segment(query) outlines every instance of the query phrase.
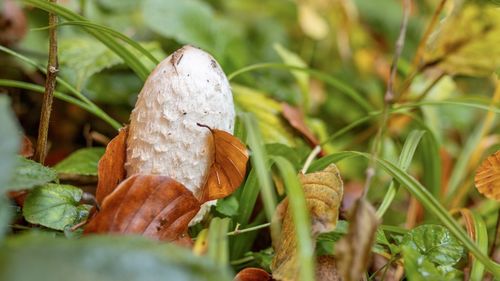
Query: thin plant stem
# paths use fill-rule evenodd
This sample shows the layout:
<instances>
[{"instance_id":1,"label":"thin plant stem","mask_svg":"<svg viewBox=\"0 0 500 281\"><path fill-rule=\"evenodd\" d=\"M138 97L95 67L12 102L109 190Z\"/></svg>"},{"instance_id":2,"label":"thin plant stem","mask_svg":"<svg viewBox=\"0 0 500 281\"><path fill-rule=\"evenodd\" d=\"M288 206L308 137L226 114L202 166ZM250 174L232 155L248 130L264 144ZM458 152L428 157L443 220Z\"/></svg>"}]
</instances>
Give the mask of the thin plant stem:
<instances>
[{"instance_id":1,"label":"thin plant stem","mask_svg":"<svg viewBox=\"0 0 500 281\"><path fill-rule=\"evenodd\" d=\"M258 225L251 227L244 229L238 229L227 233L227 236L231 236L238 235L244 233L250 232L261 229L269 227L272 224L270 223L266 223Z\"/></svg>"},{"instance_id":2,"label":"thin plant stem","mask_svg":"<svg viewBox=\"0 0 500 281\"><path fill-rule=\"evenodd\" d=\"M106 113L94 103L86 97L83 93L79 92L76 88L71 85L65 80L60 77L56 77L57 83L65 88L73 95L83 102L84 106L82 107L79 103L73 103L92 113L106 122L116 129L120 129L122 126L119 122L115 120ZM2 46L0 46L0 50L26 63L35 67L45 74L47 74L47 70L42 66L29 58L22 55L12 50ZM54 97L58 98L57 90ZM64 99L63 100L67 101L69 100ZM7 81L6 79L2 81ZM72 103L74 102L70 101L68 101ZM14 81L9 80L10 82ZM33 91L37 91L36 89Z\"/></svg>"},{"instance_id":3,"label":"thin plant stem","mask_svg":"<svg viewBox=\"0 0 500 281\"><path fill-rule=\"evenodd\" d=\"M302 169L301 168L301 173L303 174L307 173L307 171L310 166L312 162L317 156L321 151L321 146L319 145L317 145L311 152L307 158Z\"/></svg>"},{"instance_id":4,"label":"thin plant stem","mask_svg":"<svg viewBox=\"0 0 500 281\"><path fill-rule=\"evenodd\" d=\"M429 86L425 88L425 90L414 100L416 101L420 101L426 98L433 88L440 82L442 78L446 76L446 74L445 72L441 72L430 84Z\"/></svg>"},{"instance_id":5,"label":"thin plant stem","mask_svg":"<svg viewBox=\"0 0 500 281\"><path fill-rule=\"evenodd\" d=\"M375 160L380 152L382 140L390 114L391 108L395 98L394 91L394 80L396 79L397 65L403 49L405 41L407 28L411 6L411 0L405 0L403 3L403 17L398 38L395 45L395 53L391 65L391 69L389 79L388 79L386 92L384 98L384 103L381 124L375 137L371 153L372 156L369 162L366 172L366 178L363 193L363 197L367 194L373 178L375 174Z\"/></svg>"},{"instance_id":6,"label":"thin plant stem","mask_svg":"<svg viewBox=\"0 0 500 281\"><path fill-rule=\"evenodd\" d=\"M431 35L434 30L437 23L438 23L439 17L447 1L448 0L441 0L441 1L436 8L430 22L426 28L417 48L417 50L410 69L410 74L404 84L404 88L401 92L401 94L397 100L402 100L407 92L409 85L413 79L417 76L417 74L423 70L421 63L422 63L422 59L425 49L425 47Z\"/></svg>"},{"instance_id":7,"label":"thin plant stem","mask_svg":"<svg viewBox=\"0 0 500 281\"><path fill-rule=\"evenodd\" d=\"M232 261L229 263L234 266L235 265L243 264L254 260L255 258L252 256L248 256L246 257Z\"/></svg>"},{"instance_id":8,"label":"thin plant stem","mask_svg":"<svg viewBox=\"0 0 500 281\"><path fill-rule=\"evenodd\" d=\"M49 54L45 87L45 92L43 98L37 142L34 159L43 165L47 154L47 143L48 133L54 93L56 84L56 80L58 69L57 44L57 34L55 26L57 23L57 15L49 12L49 25L52 26L49 30ZM56 3L58 0L50 0L51 3Z\"/></svg>"}]
</instances>

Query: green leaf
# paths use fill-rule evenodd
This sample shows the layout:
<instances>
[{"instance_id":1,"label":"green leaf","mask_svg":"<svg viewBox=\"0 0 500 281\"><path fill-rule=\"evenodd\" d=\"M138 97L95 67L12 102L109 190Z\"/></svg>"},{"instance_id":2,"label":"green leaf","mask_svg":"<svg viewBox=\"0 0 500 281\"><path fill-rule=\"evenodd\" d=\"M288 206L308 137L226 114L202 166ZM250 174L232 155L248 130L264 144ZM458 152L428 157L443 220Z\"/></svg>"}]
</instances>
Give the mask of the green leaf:
<instances>
[{"instance_id":1,"label":"green leaf","mask_svg":"<svg viewBox=\"0 0 500 281\"><path fill-rule=\"evenodd\" d=\"M86 31L100 41L124 60L125 63L144 81L146 80L149 74L149 70L137 57L118 41L110 35L99 30L88 27L83 27L85 31ZM86 21L86 18L60 5L57 5L53 3L41 0L23 0L24 4L25 2L45 11L54 13L66 19L73 21Z\"/></svg>"},{"instance_id":2,"label":"green leaf","mask_svg":"<svg viewBox=\"0 0 500 281\"><path fill-rule=\"evenodd\" d=\"M60 92L55 91L54 96L61 99L79 106L105 121L116 129L118 129L122 127L120 123L113 119L101 109L75 88L66 81L59 77L56 77L57 82L79 99L75 99ZM40 64L25 56L10 49L0 46L0 51L4 52L14 57L27 64L36 68L43 73L47 74L46 68ZM17 87L26 88L43 93L44 93L44 87L33 84L10 80L0 79L0 85L3 81L4 86L9 86L5 84L11 84L10 87Z\"/></svg>"},{"instance_id":3,"label":"green leaf","mask_svg":"<svg viewBox=\"0 0 500 281\"><path fill-rule=\"evenodd\" d=\"M97 73L109 68L123 63L123 60L115 52L96 40L89 37L81 36L77 37L63 38L59 40L59 61L63 71L62 73L70 77L70 81L77 85L77 88L82 88L90 77ZM147 51L155 54L161 52L156 56L164 56L159 44L154 42L142 43L142 47ZM143 58L141 61L151 69L155 66L149 61L144 60L145 56L144 54L129 46L125 48L130 51L134 56L140 59Z\"/></svg>"},{"instance_id":4,"label":"green leaf","mask_svg":"<svg viewBox=\"0 0 500 281\"><path fill-rule=\"evenodd\" d=\"M232 83L231 85L236 105L244 111L250 112L254 114L258 122L259 129L262 134L262 137L265 143L280 143L292 147L295 142L293 135L287 128L286 124L281 117L281 111L282 111L280 103L266 96L266 94L257 90Z\"/></svg>"},{"instance_id":5,"label":"green leaf","mask_svg":"<svg viewBox=\"0 0 500 281\"><path fill-rule=\"evenodd\" d=\"M293 71L292 69L291 73L295 78L300 88L302 95L302 101L301 103L305 112L308 112L310 104L309 93L309 75L307 72L299 71ZM305 62L296 54L290 51L281 45L276 43L273 47L281 58L285 64L293 66L306 68L307 66Z\"/></svg>"},{"instance_id":6,"label":"green leaf","mask_svg":"<svg viewBox=\"0 0 500 281\"><path fill-rule=\"evenodd\" d=\"M57 175L55 171L36 162L17 155L17 166L14 172L14 174L10 181L7 185L7 190L15 190L28 189L37 186L45 184L53 181L57 179Z\"/></svg>"},{"instance_id":7,"label":"green leaf","mask_svg":"<svg viewBox=\"0 0 500 281\"><path fill-rule=\"evenodd\" d=\"M462 246L458 241L445 227L438 225L422 225L408 232L403 239L402 244L413 248L419 251L419 254L433 263L437 265L455 265L462 257L464 253L464 250Z\"/></svg>"},{"instance_id":8,"label":"green leaf","mask_svg":"<svg viewBox=\"0 0 500 281\"><path fill-rule=\"evenodd\" d=\"M206 49L211 49L215 43L216 33L219 32L214 29L214 21L216 21L213 10L210 5L205 2L194 0L186 0L182 1L172 0L148 0L143 2L143 12L146 25L154 31L168 38L172 38L183 44L195 44L200 47Z\"/></svg>"},{"instance_id":9,"label":"green leaf","mask_svg":"<svg viewBox=\"0 0 500 281\"><path fill-rule=\"evenodd\" d=\"M401 170L394 164L383 159L375 158L376 163L390 175L392 176L420 202L429 213L433 215L457 237L457 238L481 263L485 265L486 269L490 271L496 278L500 278L500 265L494 262L478 248L478 246L469 238L460 225L456 222L442 205L427 191L425 187L409 174ZM343 152L335 153L316 161L311 165L311 169L320 167L326 164L328 159L331 162L339 161L343 159L355 156L361 156L367 159L373 159L370 154L353 151L345 151Z\"/></svg>"},{"instance_id":10,"label":"green leaf","mask_svg":"<svg viewBox=\"0 0 500 281\"><path fill-rule=\"evenodd\" d=\"M0 195L0 241L2 241L6 232L8 229L8 223L10 222L12 214L10 202L6 199L4 195Z\"/></svg>"},{"instance_id":11,"label":"green leaf","mask_svg":"<svg viewBox=\"0 0 500 281\"><path fill-rule=\"evenodd\" d=\"M82 189L69 185L47 184L33 189L26 198L23 210L23 215L28 222L35 224L39 224L57 230L63 230L67 226L72 226L88 216L90 206L86 205L78 205L83 193Z\"/></svg>"},{"instance_id":12,"label":"green leaf","mask_svg":"<svg viewBox=\"0 0 500 281\"><path fill-rule=\"evenodd\" d=\"M239 207L239 203L236 197L234 196L230 196L225 198L217 200L216 211L226 216L230 217L234 216L238 214Z\"/></svg>"},{"instance_id":13,"label":"green leaf","mask_svg":"<svg viewBox=\"0 0 500 281\"><path fill-rule=\"evenodd\" d=\"M216 266L208 259L193 255L189 250L170 244L162 244L140 237L98 236L86 237L76 240L69 240L62 238L56 238L38 234L16 236L10 239L0 249L0 280L20 281L27 280L47 281L62 280L87 281L136 280L146 281L167 280L185 281L190 280L215 280L228 281L232 279L225 269Z\"/></svg>"},{"instance_id":14,"label":"green leaf","mask_svg":"<svg viewBox=\"0 0 500 281\"><path fill-rule=\"evenodd\" d=\"M276 210L277 202L275 192L270 174L267 168L267 153L264 146L263 146L261 133L256 124L256 120L252 114L248 113L242 117L244 121L247 134L247 143L251 151L251 155L250 159L256 174L258 186L260 186L261 196L268 221L271 221L275 210Z\"/></svg>"},{"instance_id":15,"label":"green leaf","mask_svg":"<svg viewBox=\"0 0 500 281\"><path fill-rule=\"evenodd\" d=\"M265 144L266 151L268 151L269 155L277 156L281 156L285 158L298 170L300 169L303 161L308 155L309 149L292 148L292 147L283 144L277 143Z\"/></svg>"},{"instance_id":16,"label":"green leaf","mask_svg":"<svg viewBox=\"0 0 500 281\"><path fill-rule=\"evenodd\" d=\"M11 178L13 169L15 167L16 157L19 147L20 138L19 133L19 127L14 115L10 108L10 99L6 96L0 96L0 124L2 124L2 131L0 135L0 154L1 158L0 165L0 196L6 189L6 185Z\"/></svg>"},{"instance_id":17,"label":"green leaf","mask_svg":"<svg viewBox=\"0 0 500 281\"><path fill-rule=\"evenodd\" d=\"M98 163L100 159L104 153L105 149L100 147L98 148L86 148L78 150L66 158L55 166L54 165L54 169L57 173L79 175L84 175L97 176Z\"/></svg>"},{"instance_id":18,"label":"green leaf","mask_svg":"<svg viewBox=\"0 0 500 281\"><path fill-rule=\"evenodd\" d=\"M413 158L416 149L421 139L425 133L425 131L419 130L413 130L408 136L406 140L398 160L398 165L402 170L406 171L409 167ZM382 218L394 199L399 189L400 185L393 180L390 184L382 203L377 211L377 217Z\"/></svg>"},{"instance_id":19,"label":"green leaf","mask_svg":"<svg viewBox=\"0 0 500 281\"><path fill-rule=\"evenodd\" d=\"M453 266L464 256L464 250L462 246L458 241L445 227L438 225L422 225L406 233L402 241L403 249L403 254L405 261L405 268L412 280L423 280L431 278L433 280L459 280L458 271Z\"/></svg>"},{"instance_id":20,"label":"green leaf","mask_svg":"<svg viewBox=\"0 0 500 281\"><path fill-rule=\"evenodd\" d=\"M456 281L463 280L462 273L456 269L450 266L437 266L427 259L422 257L418 250L409 246L403 246L404 264L407 279L414 281L442 280L452 281Z\"/></svg>"}]
</instances>

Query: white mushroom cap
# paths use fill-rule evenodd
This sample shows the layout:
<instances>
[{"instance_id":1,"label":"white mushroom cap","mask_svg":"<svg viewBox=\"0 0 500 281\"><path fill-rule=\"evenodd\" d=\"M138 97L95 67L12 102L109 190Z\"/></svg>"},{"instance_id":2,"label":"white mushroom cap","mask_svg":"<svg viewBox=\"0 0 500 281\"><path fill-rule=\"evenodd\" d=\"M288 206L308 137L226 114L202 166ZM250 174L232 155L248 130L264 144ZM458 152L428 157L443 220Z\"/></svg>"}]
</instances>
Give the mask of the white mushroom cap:
<instances>
[{"instance_id":1,"label":"white mushroom cap","mask_svg":"<svg viewBox=\"0 0 500 281\"><path fill-rule=\"evenodd\" d=\"M210 131L196 124L199 123L214 128L233 133L235 115L232 94L228 80L219 65L212 56L200 49L190 46L184 46L162 61L150 75L140 93L131 117L127 147L127 160L125 165L128 177L134 174L159 174L168 176L176 180L196 194L202 186L208 173L212 161L213 153ZM200 220L201 216L193 220ZM204 214L203 209L199 214Z\"/></svg>"}]
</instances>

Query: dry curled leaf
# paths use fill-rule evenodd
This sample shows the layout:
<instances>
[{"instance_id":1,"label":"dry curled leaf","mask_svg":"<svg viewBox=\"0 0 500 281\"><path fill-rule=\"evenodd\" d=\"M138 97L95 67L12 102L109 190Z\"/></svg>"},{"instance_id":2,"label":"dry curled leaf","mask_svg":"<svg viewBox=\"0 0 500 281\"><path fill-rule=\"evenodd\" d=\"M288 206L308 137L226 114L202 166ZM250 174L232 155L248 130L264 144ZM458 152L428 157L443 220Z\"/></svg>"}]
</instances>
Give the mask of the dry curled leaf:
<instances>
[{"instance_id":1,"label":"dry curled leaf","mask_svg":"<svg viewBox=\"0 0 500 281\"><path fill-rule=\"evenodd\" d=\"M333 163L323 170L305 175L300 175L300 180L303 186L306 202L311 218L313 237L315 238L322 233L331 231L335 228L338 218L339 209L343 194L343 184L337 168ZM288 207L288 199L285 199L277 209L277 216L283 216L282 229L279 237L272 242L275 249L275 254L271 266L273 277L278 280L295 280L299 275L299 268L297 254L297 244L295 231L291 211Z\"/></svg>"},{"instance_id":2,"label":"dry curled leaf","mask_svg":"<svg viewBox=\"0 0 500 281\"><path fill-rule=\"evenodd\" d=\"M311 147L315 147L319 145L319 141L311 131L307 125L305 124L304 117L303 113L297 108L290 105L286 103L282 103L282 113L284 118L288 121L291 126L303 135ZM324 155L323 151L321 151L320 155Z\"/></svg>"},{"instance_id":3,"label":"dry curled leaf","mask_svg":"<svg viewBox=\"0 0 500 281\"><path fill-rule=\"evenodd\" d=\"M486 158L479 167L476 172L475 179L475 185L479 192L488 198L500 201L500 150Z\"/></svg>"},{"instance_id":4,"label":"dry curled leaf","mask_svg":"<svg viewBox=\"0 0 500 281\"><path fill-rule=\"evenodd\" d=\"M180 240L184 242L188 224L200 208L200 204L193 194L182 185L169 177L154 175L134 175L124 181L111 193L103 201L100 210L85 227L84 233L106 233L137 234L165 241L176 241Z\"/></svg>"},{"instance_id":5,"label":"dry curled leaf","mask_svg":"<svg viewBox=\"0 0 500 281\"><path fill-rule=\"evenodd\" d=\"M264 270L259 268L253 268L249 267L242 270L234 277L233 281L269 281L273 280L270 274Z\"/></svg>"},{"instance_id":6,"label":"dry curled leaf","mask_svg":"<svg viewBox=\"0 0 500 281\"><path fill-rule=\"evenodd\" d=\"M222 130L213 129L205 125L197 124L208 129L209 129L212 135L214 151L213 161L211 165L206 183L200 191L200 200L202 203L212 200L223 198L231 194L234 190L238 188L242 182L246 173L246 167L248 159L248 152L244 144L236 137Z\"/></svg>"},{"instance_id":7,"label":"dry curled leaf","mask_svg":"<svg viewBox=\"0 0 500 281\"><path fill-rule=\"evenodd\" d=\"M369 262L371 251L379 221L374 208L365 199L361 198L355 204L350 217L350 221L348 233L338 241L335 247L335 255L337 259L337 268L343 281L359 281L366 271Z\"/></svg>"},{"instance_id":8,"label":"dry curled leaf","mask_svg":"<svg viewBox=\"0 0 500 281\"><path fill-rule=\"evenodd\" d=\"M128 127L125 127L120 130L118 135L109 142L103 155L98 164L98 184L96 192L96 199L99 205L101 204L106 196L111 193L126 176L126 171L124 167L126 156L126 144L128 133Z\"/></svg>"}]
</instances>

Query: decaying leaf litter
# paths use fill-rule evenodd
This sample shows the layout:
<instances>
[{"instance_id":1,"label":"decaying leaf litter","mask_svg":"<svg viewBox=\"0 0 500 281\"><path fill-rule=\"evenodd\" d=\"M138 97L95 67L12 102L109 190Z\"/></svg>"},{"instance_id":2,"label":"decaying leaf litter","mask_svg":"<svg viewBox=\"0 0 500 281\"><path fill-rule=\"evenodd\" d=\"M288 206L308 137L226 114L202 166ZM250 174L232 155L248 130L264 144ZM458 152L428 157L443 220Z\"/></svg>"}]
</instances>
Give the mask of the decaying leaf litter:
<instances>
[{"instance_id":1,"label":"decaying leaf litter","mask_svg":"<svg viewBox=\"0 0 500 281\"><path fill-rule=\"evenodd\" d=\"M145 254L157 265L169 259L170 268L186 278L194 269L184 261L176 264L172 255L209 263L201 270L207 280L217 276L224 280L231 279L226 270L229 262L237 273L234 280L388 280L405 278L409 280L480 280L499 276L498 265L493 261L500 225L484 214L499 214L498 207L472 196L471 185L488 198L497 200L498 158L495 116L500 95L498 77L494 73L499 66L498 52L488 47L498 41L497 8L492 5L441 1L420 40L412 64L405 67L403 48L411 1L403 1L403 19L389 76L389 64L375 65L379 76L390 79L381 112L369 110L379 108L373 100L364 99L353 89L325 73L308 68L302 57L276 43L273 48L285 64L262 64L244 68L229 75L230 79L260 68L280 68L290 72L301 94L293 101L251 88L245 79L230 84L218 62L204 50L188 45L166 56L152 56L149 49L133 43L127 37L98 25L77 21L84 19L68 10L51 10L57 6L36 0L25 0L30 4L66 18L89 28L91 34L110 48L93 56L111 56L109 66L99 65L77 72L76 88L57 77L77 99L72 99L56 91L55 96L85 109L117 128L120 124L79 93L91 77L123 62L145 81L129 121L105 149L92 148L80 149L51 169L27 159L35 154L26 135L16 150L21 156L5 158L5 167L15 169L5 184L7 197L19 207L13 210L5 198L0 197L0 238L7 230L8 238L0 246L16 257L0 256L0 279L17 280L32 278L16 269L16 261L30 257L29 251L43 248L42 244L61 245L48 252L60 257L81 251L84 258L98 250L97 245L112 255L118 251L105 241L107 237L130 242L130 256ZM489 111L469 139L463 135L463 152L456 148L446 150L449 141L436 122L437 110L425 106L448 105L474 107ZM324 85L316 89L318 81L335 89L369 113L329 136L322 120L313 116L325 94ZM452 82L458 90L460 75L482 79L497 88L492 99L477 103L436 98L436 93ZM312 2L299 4L300 29L314 40L326 40L330 23L321 18L328 8ZM344 180L356 187L363 184L354 181L352 162L332 164L356 156L368 158L365 187L353 204L343 204ZM379 122L351 145L357 147L373 134L370 155L348 149L338 138L371 119ZM401 209L398 189L407 189L412 195L406 218L406 228L391 224L393 218L383 214ZM374 54L350 52L342 27L337 36L339 51L345 63L352 54L354 61ZM44 240L27 229L38 229L81 241L73 243ZM441 151L442 156L458 151L453 167L427 173L426 169L446 164L435 157ZM211 18L221 26L211 7L200 3L192 7L185 3L178 4L186 9L202 6L199 18ZM359 30L352 8L343 3L343 23ZM388 180L376 170L378 165L393 177L387 193L373 186ZM171 246L169 253L154 253L150 238ZM131 275L146 281L156 275L129 266ZM405 141L397 165L393 154L407 129L412 130ZM70 271L78 268L81 260L62 260ZM110 258L109 268L127 268L122 261ZM63 69L78 61L65 54L62 61ZM97 264L86 264L82 276L91 276ZM48 278L44 267L31 267L35 275ZM0 86L28 87L24 84L0 80ZM174 38L188 44L194 32ZM12 114L1 116L5 124L15 124ZM2 47L3 51L29 63L25 57ZM131 46L119 47L112 36L122 39ZM251 139L256 129L262 131L262 140ZM12 1L7 1L11 11L22 12ZM424 81L428 84L419 97L415 96ZM21 31L20 37L3 44L15 44L25 36ZM21 17L12 30L23 29ZM250 128L248 120L257 120L258 127ZM63 50L72 44L63 36ZM138 59L130 57L135 51L145 56ZM159 65L148 76L150 63ZM130 234L146 237L127 241ZM447 15L438 26L437 21L440 14ZM13 134L15 125L10 125L6 132ZM161 5L157 0L147 0L148 4ZM116 279L116 272L104 278ZM452 32L458 25L463 32ZM456 221L451 214L462 214ZM415 211L425 205L424 213ZM219 276L210 269L221 270ZM382 201L383 211L376 208ZM384 123L392 123L388 131Z\"/></svg>"}]
</instances>

